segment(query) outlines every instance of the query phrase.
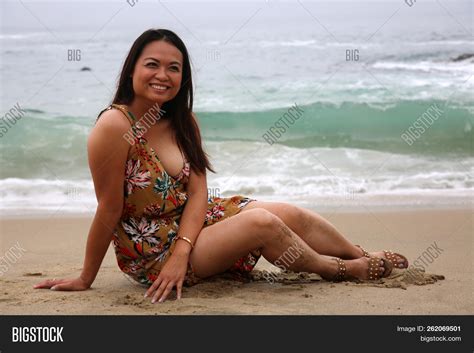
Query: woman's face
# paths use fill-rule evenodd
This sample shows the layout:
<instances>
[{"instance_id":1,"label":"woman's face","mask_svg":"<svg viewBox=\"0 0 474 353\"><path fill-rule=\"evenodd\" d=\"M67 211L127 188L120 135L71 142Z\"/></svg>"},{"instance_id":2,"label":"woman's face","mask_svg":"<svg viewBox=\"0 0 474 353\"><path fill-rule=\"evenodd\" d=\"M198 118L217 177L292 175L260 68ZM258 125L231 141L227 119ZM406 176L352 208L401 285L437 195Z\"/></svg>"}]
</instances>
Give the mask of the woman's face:
<instances>
[{"instance_id":1,"label":"woman's face","mask_svg":"<svg viewBox=\"0 0 474 353\"><path fill-rule=\"evenodd\" d=\"M182 77L182 70L183 60L181 52L174 46L164 41L153 41L146 45L136 63L132 76L135 97L140 97L152 103L157 103L161 106L164 103L171 100L176 96L180 89Z\"/></svg>"}]
</instances>

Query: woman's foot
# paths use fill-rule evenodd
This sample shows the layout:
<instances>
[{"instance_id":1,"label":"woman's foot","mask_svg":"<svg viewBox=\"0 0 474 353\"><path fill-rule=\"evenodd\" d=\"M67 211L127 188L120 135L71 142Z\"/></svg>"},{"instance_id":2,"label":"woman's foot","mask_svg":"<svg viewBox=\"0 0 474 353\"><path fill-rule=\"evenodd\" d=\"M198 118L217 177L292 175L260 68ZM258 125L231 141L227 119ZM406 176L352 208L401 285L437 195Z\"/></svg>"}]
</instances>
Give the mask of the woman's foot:
<instances>
[{"instance_id":1,"label":"woman's foot","mask_svg":"<svg viewBox=\"0 0 474 353\"><path fill-rule=\"evenodd\" d=\"M397 253L393 253L392 251L387 251L383 250L385 251L373 252L369 255L374 256L386 259L390 262L392 263L393 267L400 269L404 269L408 268L409 263L405 256L402 255Z\"/></svg>"},{"instance_id":2,"label":"woman's foot","mask_svg":"<svg viewBox=\"0 0 474 353\"><path fill-rule=\"evenodd\" d=\"M325 256L327 263L326 262L327 267L324 273L320 274L324 279L332 281L338 281L348 279L375 280L389 276L392 270L392 265L386 260L381 258L373 257L370 258L364 257L352 260L342 260L337 258Z\"/></svg>"},{"instance_id":3,"label":"woman's foot","mask_svg":"<svg viewBox=\"0 0 474 353\"><path fill-rule=\"evenodd\" d=\"M408 268L409 264L407 258L404 256L398 253L393 253L395 252L385 250L377 252L373 252L369 253L363 249L363 248L358 245L355 246L359 248L359 249L361 253L361 258L362 256L369 257L376 257L383 258L389 261L395 268L404 269Z\"/></svg>"}]
</instances>

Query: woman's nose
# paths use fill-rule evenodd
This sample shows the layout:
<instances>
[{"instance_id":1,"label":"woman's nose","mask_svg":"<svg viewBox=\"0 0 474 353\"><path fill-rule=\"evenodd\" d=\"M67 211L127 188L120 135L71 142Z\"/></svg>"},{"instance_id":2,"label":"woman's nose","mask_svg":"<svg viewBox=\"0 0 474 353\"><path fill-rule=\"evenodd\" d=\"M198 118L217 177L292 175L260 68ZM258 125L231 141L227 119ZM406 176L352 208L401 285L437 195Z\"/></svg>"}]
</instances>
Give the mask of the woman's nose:
<instances>
[{"instance_id":1,"label":"woman's nose","mask_svg":"<svg viewBox=\"0 0 474 353\"><path fill-rule=\"evenodd\" d=\"M155 76L156 78L162 80L167 80L168 77L166 73L166 69L163 67L159 67L155 74Z\"/></svg>"}]
</instances>

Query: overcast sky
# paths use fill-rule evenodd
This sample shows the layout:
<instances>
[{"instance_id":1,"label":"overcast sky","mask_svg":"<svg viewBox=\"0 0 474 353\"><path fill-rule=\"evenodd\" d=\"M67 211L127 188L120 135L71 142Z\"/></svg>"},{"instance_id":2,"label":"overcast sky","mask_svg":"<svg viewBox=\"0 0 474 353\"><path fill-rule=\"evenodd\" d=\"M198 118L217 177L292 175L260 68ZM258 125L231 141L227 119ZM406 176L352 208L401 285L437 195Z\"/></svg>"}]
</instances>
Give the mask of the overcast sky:
<instances>
[{"instance_id":1,"label":"overcast sky","mask_svg":"<svg viewBox=\"0 0 474 353\"><path fill-rule=\"evenodd\" d=\"M343 25L349 21L359 21L363 24L372 19L375 27L385 22L397 9L401 10L397 20L391 25L402 25L409 15L422 22L431 21L430 12L442 13L443 23L465 28L465 32L472 34L473 26L472 16L473 8L471 0L419 0L410 7L404 1L411 2L416 0L345 0L320 1L314 0L246 0L237 2L229 0L209 1L205 2L197 0L177 1L141 0L85 0L77 1L1 0L0 6L1 12L0 26L3 33L30 32L53 32L60 37L72 31L83 32L122 29L128 32L136 31L141 33L144 28L168 28L186 33L204 31L210 27L209 22L223 30L227 27L234 30L250 19L261 8L253 23L265 23L265 18L277 12L279 18L301 24L298 18L302 17L308 24L309 15L305 12L305 8L310 8L324 24L335 27L337 22ZM433 27L435 23L427 23L426 27Z\"/></svg>"}]
</instances>

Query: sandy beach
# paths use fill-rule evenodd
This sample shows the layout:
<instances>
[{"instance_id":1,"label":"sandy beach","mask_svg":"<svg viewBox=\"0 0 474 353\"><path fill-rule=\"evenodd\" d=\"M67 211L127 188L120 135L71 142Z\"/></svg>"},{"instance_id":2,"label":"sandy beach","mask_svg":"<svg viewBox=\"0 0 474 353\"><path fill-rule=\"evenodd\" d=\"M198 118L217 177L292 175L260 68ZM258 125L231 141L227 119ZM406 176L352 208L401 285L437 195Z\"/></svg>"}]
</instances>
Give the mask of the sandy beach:
<instances>
[{"instance_id":1,"label":"sandy beach","mask_svg":"<svg viewBox=\"0 0 474 353\"><path fill-rule=\"evenodd\" d=\"M43 278L72 277L80 273L88 230L91 220L90 216L10 218L1 220L1 254L3 258L1 271L0 313L5 314L108 314L154 315L171 314L415 314L474 314L474 307L472 297L473 286L472 237L472 213L468 210L431 210L425 211L372 212L360 213L322 213L352 240L370 250L385 249L402 250L412 263L419 258L426 272L414 276L395 269L390 278L374 283L361 283L353 282L331 283L323 281L316 275L299 276L291 274L280 274L274 284L258 278L262 271L280 271L263 259L259 261L253 282L242 283L220 278L215 278L184 290L182 301L169 300L162 304L151 304L149 299L143 299L144 287L129 280L118 269L112 247L108 252L92 289L84 292L56 292L48 290L33 290L32 286Z\"/></svg>"}]
</instances>

